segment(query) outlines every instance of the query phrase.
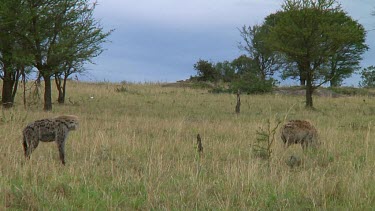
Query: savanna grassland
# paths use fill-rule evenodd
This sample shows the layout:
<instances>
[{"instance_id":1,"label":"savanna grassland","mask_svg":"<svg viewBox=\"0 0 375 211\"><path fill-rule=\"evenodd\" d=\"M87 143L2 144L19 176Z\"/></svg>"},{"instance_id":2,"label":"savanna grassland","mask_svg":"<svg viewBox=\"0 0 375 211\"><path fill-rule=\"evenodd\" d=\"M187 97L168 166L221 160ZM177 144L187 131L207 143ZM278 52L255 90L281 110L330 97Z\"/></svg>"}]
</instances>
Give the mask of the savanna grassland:
<instances>
[{"instance_id":1,"label":"savanna grassland","mask_svg":"<svg viewBox=\"0 0 375 211\"><path fill-rule=\"evenodd\" d=\"M315 110L305 110L303 96L267 95L241 95L241 114L235 115L236 96L229 94L213 94L204 89L165 87L160 84L129 84L85 83L69 81L66 105L54 104L53 112L42 112L42 100L24 109L20 91L14 108L1 111L0 128L0 209L57 210L147 210L151 209L184 210L292 210L315 209L370 209L375 207L375 120L375 98L361 96L332 98L326 97L314 97ZM28 122L43 118L53 117L62 114L72 114L80 117L79 129L70 133L66 145L66 166L62 166L59 160L55 143L41 143L31 156L31 160L26 162L23 154L21 132ZM267 127L268 120L273 128L277 122L291 119L308 119L317 127L322 144L319 150L303 152L301 146L294 145L285 150L277 131L270 160L257 156L252 150L259 136L257 132ZM285 163L291 155L302 158L301 166L292 168ZM197 152L196 137L199 132L203 143L203 153L200 157Z\"/></svg>"}]
</instances>

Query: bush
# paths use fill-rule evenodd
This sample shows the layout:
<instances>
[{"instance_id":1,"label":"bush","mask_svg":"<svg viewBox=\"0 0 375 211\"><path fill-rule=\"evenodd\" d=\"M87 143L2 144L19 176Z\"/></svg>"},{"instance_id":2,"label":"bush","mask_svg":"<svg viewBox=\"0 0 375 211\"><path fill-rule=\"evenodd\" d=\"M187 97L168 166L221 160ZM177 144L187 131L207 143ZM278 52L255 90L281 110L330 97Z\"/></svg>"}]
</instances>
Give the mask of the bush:
<instances>
[{"instance_id":1,"label":"bush","mask_svg":"<svg viewBox=\"0 0 375 211\"><path fill-rule=\"evenodd\" d=\"M195 65L194 63L194 69L197 70L197 74L196 78L200 81L209 81L214 82L220 80L221 76L219 72L216 69L214 64L210 62L203 60L200 59Z\"/></svg>"},{"instance_id":2,"label":"bush","mask_svg":"<svg viewBox=\"0 0 375 211\"><path fill-rule=\"evenodd\" d=\"M230 92L237 92L237 90L242 90L240 91L249 94L255 94L272 92L274 85L274 84L273 80L259 81L261 80L255 81L249 81L243 80L239 80L231 83L229 88Z\"/></svg>"},{"instance_id":3,"label":"bush","mask_svg":"<svg viewBox=\"0 0 375 211\"><path fill-rule=\"evenodd\" d=\"M233 81L226 87L224 86L218 86L214 88L209 92L214 93L236 93L239 89L242 93L251 94L262 94L272 92L275 85L277 81L273 79L269 79L264 81L255 77L251 78L240 78Z\"/></svg>"},{"instance_id":4,"label":"bush","mask_svg":"<svg viewBox=\"0 0 375 211\"><path fill-rule=\"evenodd\" d=\"M362 80L359 85L362 87L369 88L375 88L375 66L370 66L368 67L363 69L361 75Z\"/></svg>"},{"instance_id":5,"label":"bush","mask_svg":"<svg viewBox=\"0 0 375 211\"><path fill-rule=\"evenodd\" d=\"M237 90L241 90L242 92L250 94L267 93L272 91L276 83L276 80L272 79L263 80L256 76L256 75L248 73L244 75L238 79L234 80L229 86L230 93L231 92L237 92Z\"/></svg>"}]
</instances>

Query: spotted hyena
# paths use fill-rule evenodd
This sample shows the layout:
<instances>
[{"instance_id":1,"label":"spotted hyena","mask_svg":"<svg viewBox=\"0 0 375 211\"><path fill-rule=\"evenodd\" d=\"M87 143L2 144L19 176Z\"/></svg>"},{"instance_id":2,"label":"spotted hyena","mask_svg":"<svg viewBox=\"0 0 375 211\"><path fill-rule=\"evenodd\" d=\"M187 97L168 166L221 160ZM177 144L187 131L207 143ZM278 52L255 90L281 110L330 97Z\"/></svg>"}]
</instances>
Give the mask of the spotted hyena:
<instances>
[{"instance_id":1,"label":"spotted hyena","mask_svg":"<svg viewBox=\"0 0 375 211\"><path fill-rule=\"evenodd\" d=\"M301 144L303 149L305 150L308 146L317 147L318 145L318 136L316 128L309 122L308 121L300 120L292 120L288 122L281 128L281 137L284 143L288 146L292 144Z\"/></svg>"},{"instance_id":2,"label":"spotted hyena","mask_svg":"<svg viewBox=\"0 0 375 211\"><path fill-rule=\"evenodd\" d=\"M25 156L28 160L31 154L35 149L38 145L40 141L45 142L51 142L55 141L58 147L60 159L63 165L65 165L65 154L64 150L65 142L69 132L78 128L78 117L71 115L64 115L53 118L45 119L38 120L28 124L23 131L23 145Z\"/></svg>"}]
</instances>

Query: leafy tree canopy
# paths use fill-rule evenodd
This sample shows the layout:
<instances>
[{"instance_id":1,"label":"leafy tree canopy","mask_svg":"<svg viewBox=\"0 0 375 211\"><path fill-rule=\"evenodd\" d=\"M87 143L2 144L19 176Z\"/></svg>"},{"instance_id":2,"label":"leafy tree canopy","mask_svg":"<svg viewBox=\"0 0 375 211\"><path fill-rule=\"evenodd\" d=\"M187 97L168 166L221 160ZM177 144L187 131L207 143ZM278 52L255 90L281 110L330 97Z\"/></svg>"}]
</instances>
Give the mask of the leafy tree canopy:
<instances>
[{"instance_id":1,"label":"leafy tree canopy","mask_svg":"<svg viewBox=\"0 0 375 211\"><path fill-rule=\"evenodd\" d=\"M265 20L265 25L270 31L265 39L272 50L282 54L289 63L294 63L298 70L299 74L306 82L306 107L313 107L312 94L314 89L327 82L329 73L327 66L332 58L339 53L342 53L346 49L352 49L351 52L358 51L358 58L366 50L365 39L365 31L363 26L346 14L335 0L322 0L318 1L308 0L285 0L282 8L283 10L268 16Z\"/></svg>"}]
</instances>

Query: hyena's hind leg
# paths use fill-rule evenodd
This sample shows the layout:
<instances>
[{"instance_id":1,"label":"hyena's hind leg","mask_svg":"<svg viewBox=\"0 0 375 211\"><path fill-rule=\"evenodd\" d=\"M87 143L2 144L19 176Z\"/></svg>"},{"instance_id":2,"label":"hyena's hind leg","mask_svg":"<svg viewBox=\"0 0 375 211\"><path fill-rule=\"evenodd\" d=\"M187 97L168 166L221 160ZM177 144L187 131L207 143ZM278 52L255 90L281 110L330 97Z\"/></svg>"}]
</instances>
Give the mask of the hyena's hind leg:
<instances>
[{"instance_id":1,"label":"hyena's hind leg","mask_svg":"<svg viewBox=\"0 0 375 211\"><path fill-rule=\"evenodd\" d=\"M37 147L39 143L40 142L36 139L30 139L24 138L23 142L24 154L26 158L26 159L30 159L30 156L31 154Z\"/></svg>"},{"instance_id":2,"label":"hyena's hind leg","mask_svg":"<svg viewBox=\"0 0 375 211\"><path fill-rule=\"evenodd\" d=\"M24 151L24 154L27 159L31 158L30 157L29 153L28 152L28 148L27 141L25 137L23 137L23 142L22 143Z\"/></svg>"}]
</instances>

